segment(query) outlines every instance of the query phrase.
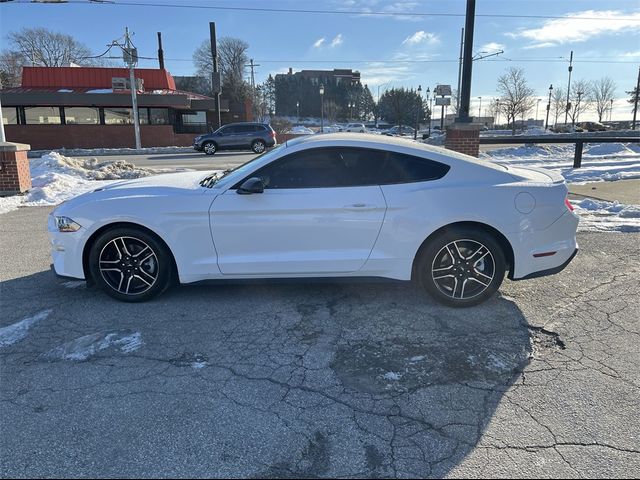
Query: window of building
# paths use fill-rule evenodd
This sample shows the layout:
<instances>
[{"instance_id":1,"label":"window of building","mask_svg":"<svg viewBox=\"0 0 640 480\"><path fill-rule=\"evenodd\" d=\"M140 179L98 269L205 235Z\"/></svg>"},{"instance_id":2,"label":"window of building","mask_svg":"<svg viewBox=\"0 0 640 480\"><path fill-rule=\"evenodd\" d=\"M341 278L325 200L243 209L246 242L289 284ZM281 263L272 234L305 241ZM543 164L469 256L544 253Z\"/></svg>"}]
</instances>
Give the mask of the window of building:
<instances>
[{"instance_id":1,"label":"window of building","mask_svg":"<svg viewBox=\"0 0 640 480\"><path fill-rule=\"evenodd\" d=\"M65 119L65 124L77 124L81 125L94 124L99 124L100 122L99 109L94 107L64 107Z\"/></svg>"},{"instance_id":2,"label":"window of building","mask_svg":"<svg viewBox=\"0 0 640 480\"><path fill-rule=\"evenodd\" d=\"M148 125L149 123L149 115L148 108L140 108L138 109L139 115L139 121L140 125Z\"/></svg>"},{"instance_id":3,"label":"window of building","mask_svg":"<svg viewBox=\"0 0 640 480\"><path fill-rule=\"evenodd\" d=\"M3 124L8 125L13 125L18 124L18 120L17 107L2 107L2 120Z\"/></svg>"},{"instance_id":4,"label":"window of building","mask_svg":"<svg viewBox=\"0 0 640 480\"><path fill-rule=\"evenodd\" d=\"M150 125L166 125L170 124L169 117L169 113L168 109L164 108L150 108L149 111ZM205 124L206 122L206 114L205 116Z\"/></svg>"},{"instance_id":5,"label":"window of building","mask_svg":"<svg viewBox=\"0 0 640 480\"><path fill-rule=\"evenodd\" d=\"M133 124L133 112L131 108L104 108L104 118L105 124L110 125L129 124Z\"/></svg>"},{"instance_id":6,"label":"window of building","mask_svg":"<svg viewBox=\"0 0 640 480\"><path fill-rule=\"evenodd\" d=\"M26 124L61 124L60 108L58 107L24 107L25 119Z\"/></svg>"},{"instance_id":7,"label":"window of building","mask_svg":"<svg viewBox=\"0 0 640 480\"><path fill-rule=\"evenodd\" d=\"M206 111L190 111L188 112L182 112L181 116L183 124L188 125L194 125L196 124L201 125L206 124Z\"/></svg>"}]
</instances>

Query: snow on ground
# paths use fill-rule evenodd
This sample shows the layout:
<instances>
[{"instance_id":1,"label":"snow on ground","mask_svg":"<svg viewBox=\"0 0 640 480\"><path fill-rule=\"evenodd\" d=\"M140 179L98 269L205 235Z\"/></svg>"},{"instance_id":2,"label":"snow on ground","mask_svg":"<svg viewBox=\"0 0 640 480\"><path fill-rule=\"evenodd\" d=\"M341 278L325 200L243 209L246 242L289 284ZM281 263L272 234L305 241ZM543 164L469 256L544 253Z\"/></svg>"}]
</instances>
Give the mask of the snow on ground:
<instances>
[{"instance_id":1,"label":"snow on ground","mask_svg":"<svg viewBox=\"0 0 640 480\"><path fill-rule=\"evenodd\" d=\"M571 202L580 218L579 230L584 231L608 231L631 232L640 232L640 205L627 205L616 202L610 202L591 199L587 198L582 200L574 200Z\"/></svg>"},{"instance_id":2,"label":"snow on ground","mask_svg":"<svg viewBox=\"0 0 640 480\"><path fill-rule=\"evenodd\" d=\"M101 332L83 336L59 346L44 354L43 357L50 360L84 361L100 352L109 349L123 353L131 353L139 349L143 344L141 333L137 332L122 331L106 333Z\"/></svg>"},{"instance_id":3,"label":"snow on ground","mask_svg":"<svg viewBox=\"0 0 640 480\"><path fill-rule=\"evenodd\" d=\"M582 167L578 169L573 168L574 144L558 145L538 145L501 148L480 153L481 158L500 164L516 166L530 166L546 168L561 173L569 183L583 183L597 181L610 181L635 178L640 178L640 145L631 143L627 144L617 143L587 144L583 151Z\"/></svg>"},{"instance_id":4,"label":"snow on ground","mask_svg":"<svg viewBox=\"0 0 640 480\"><path fill-rule=\"evenodd\" d=\"M32 179L32 189L25 195L0 198L0 214L13 210L21 206L36 206L55 205L75 196L95 189L117 180L139 178L157 173L152 170L136 167L132 164L121 160L113 161L99 161L95 158L89 159L80 159L68 157L52 151L38 159L34 159L30 161Z\"/></svg>"},{"instance_id":5,"label":"snow on ground","mask_svg":"<svg viewBox=\"0 0 640 480\"><path fill-rule=\"evenodd\" d=\"M18 322L7 326L0 329L0 348L11 345L23 339L27 336L29 329L39 322L47 318L53 310L47 309L49 310L44 310L30 317L25 318Z\"/></svg>"},{"instance_id":6,"label":"snow on ground","mask_svg":"<svg viewBox=\"0 0 640 480\"><path fill-rule=\"evenodd\" d=\"M130 148L108 148L86 149L77 148L73 149L58 149L54 151L60 154L68 156L98 156L121 155L129 155L142 154L146 155L155 154L165 154L188 153L194 152L193 147L185 147L173 146L171 147L145 147L140 149ZM50 150L32 150L28 152L29 158L38 158L45 154L50 153Z\"/></svg>"}]
</instances>

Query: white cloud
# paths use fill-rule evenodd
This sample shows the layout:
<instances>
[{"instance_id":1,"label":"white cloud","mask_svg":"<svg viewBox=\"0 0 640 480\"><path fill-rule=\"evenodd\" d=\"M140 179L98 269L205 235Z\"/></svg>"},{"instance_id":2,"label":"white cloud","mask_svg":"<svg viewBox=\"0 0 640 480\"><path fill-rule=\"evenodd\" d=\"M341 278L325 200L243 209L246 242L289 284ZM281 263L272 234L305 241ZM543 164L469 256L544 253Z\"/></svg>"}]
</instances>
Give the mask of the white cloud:
<instances>
[{"instance_id":1,"label":"white cloud","mask_svg":"<svg viewBox=\"0 0 640 480\"><path fill-rule=\"evenodd\" d=\"M423 43L426 43L431 45L439 42L439 37L435 34L430 32L426 32L421 30L416 32L405 39L402 43L408 45L415 45Z\"/></svg>"},{"instance_id":2,"label":"white cloud","mask_svg":"<svg viewBox=\"0 0 640 480\"><path fill-rule=\"evenodd\" d=\"M317 40L317 41L313 43L313 48L321 48L324 43L326 39L323 37Z\"/></svg>"},{"instance_id":3,"label":"white cloud","mask_svg":"<svg viewBox=\"0 0 640 480\"><path fill-rule=\"evenodd\" d=\"M516 32L510 32L505 35L515 38L524 38L533 42L524 48L541 48L575 42L583 42L592 38L608 34L614 34L631 32L637 34L640 30L640 11L629 14L614 10L606 10L600 11L590 10L566 14L566 18L545 20L540 28L522 29ZM576 20L581 17L590 17L590 19Z\"/></svg>"},{"instance_id":4,"label":"white cloud","mask_svg":"<svg viewBox=\"0 0 640 480\"><path fill-rule=\"evenodd\" d=\"M640 50L636 50L638 51L628 52L626 52L619 55L620 57L629 58L640 57Z\"/></svg>"},{"instance_id":5,"label":"white cloud","mask_svg":"<svg viewBox=\"0 0 640 480\"><path fill-rule=\"evenodd\" d=\"M478 51L483 52L494 52L498 50L503 50L505 49L505 45L500 43L494 42L490 42L481 46Z\"/></svg>"},{"instance_id":6,"label":"white cloud","mask_svg":"<svg viewBox=\"0 0 640 480\"><path fill-rule=\"evenodd\" d=\"M344 39L342 34L338 34L331 42L330 47L333 48L334 48L342 44L344 40Z\"/></svg>"}]
</instances>

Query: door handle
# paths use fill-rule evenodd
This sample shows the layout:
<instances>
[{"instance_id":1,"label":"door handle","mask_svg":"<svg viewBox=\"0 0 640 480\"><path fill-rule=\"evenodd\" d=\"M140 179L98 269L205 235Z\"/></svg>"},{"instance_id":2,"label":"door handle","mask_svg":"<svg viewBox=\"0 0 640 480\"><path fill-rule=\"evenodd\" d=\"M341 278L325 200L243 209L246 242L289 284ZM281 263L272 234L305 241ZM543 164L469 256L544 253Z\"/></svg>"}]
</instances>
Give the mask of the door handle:
<instances>
[{"instance_id":1,"label":"door handle","mask_svg":"<svg viewBox=\"0 0 640 480\"><path fill-rule=\"evenodd\" d=\"M375 205L362 203L354 203L356 204L352 204L344 206L343 209L357 211L362 211L373 210L377 208L379 208Z\"/></svg>"}]
</instances>

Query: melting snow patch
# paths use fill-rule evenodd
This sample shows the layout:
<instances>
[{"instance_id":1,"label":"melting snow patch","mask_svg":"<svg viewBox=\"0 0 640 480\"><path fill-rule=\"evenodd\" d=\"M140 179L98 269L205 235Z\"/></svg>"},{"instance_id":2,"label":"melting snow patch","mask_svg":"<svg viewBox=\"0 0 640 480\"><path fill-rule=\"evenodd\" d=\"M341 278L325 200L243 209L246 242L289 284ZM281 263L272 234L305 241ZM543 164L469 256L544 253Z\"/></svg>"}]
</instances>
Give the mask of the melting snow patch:
<instances>
[{"instance_id":1,"label":"melting snow patch","mask_svg":"<svg viewBox=\"0 0 640 480\"><path fill-rule=\"evenodd\" d=\"M102 351L109 349L117 351L121 353L130 353L139 349L143 344L140 331L133 333L126 331L106 333L101 332L84 336L73 340L51 350L42 356L48 360L53 360L84 361Z\"/></svg>"},{"instance_id":2,"label":"melting snow patch","mask_svg":"<svg viewBox=\"0 0 640 480\"><path fill-rule=\"evenodd\" d=\"M18 322L0 329L0 347L5 347L13 344L23 339L27 336L29 329L37 323L47 318L53 310L47 309L49 310L44 310L30 317L25 318Z\"/></svg>"},{"instance_id":3,"label":"melting snow patch","mask_svg":"<svg viewBox=\"0 0 640 480\"><path fill-rule=\"evenodd\" d=\"M572 201L576 212L580 217L579 229L583 231L608 231L631 232L640 232L640 206L636 205L629 205L613 202L602 201L590 199L583 199L585 200Z\"/></svg>"},{"instance_id":4,"label":"melting snow patch","mask_svg":"<svg viewBox=\"0 0 640 480\"><path fill-rule=\"evenodd\" d=\"M388 372L384 374L383 378L387 380L394 381L398 381L401 379L402 375L396 372Z\"/></svg>"},{"instance_id":5,"label":"melting snow patch","mask_svg":"<svg viewBox=\"0 0 640 480\"><path fill-rule=\"evenodd\" d=\"M410 358L410 362L413 363L419 362L425 359L427 357L423 355L419 355L421 356L415 356Z\"/></svg>"}]
</instances>

